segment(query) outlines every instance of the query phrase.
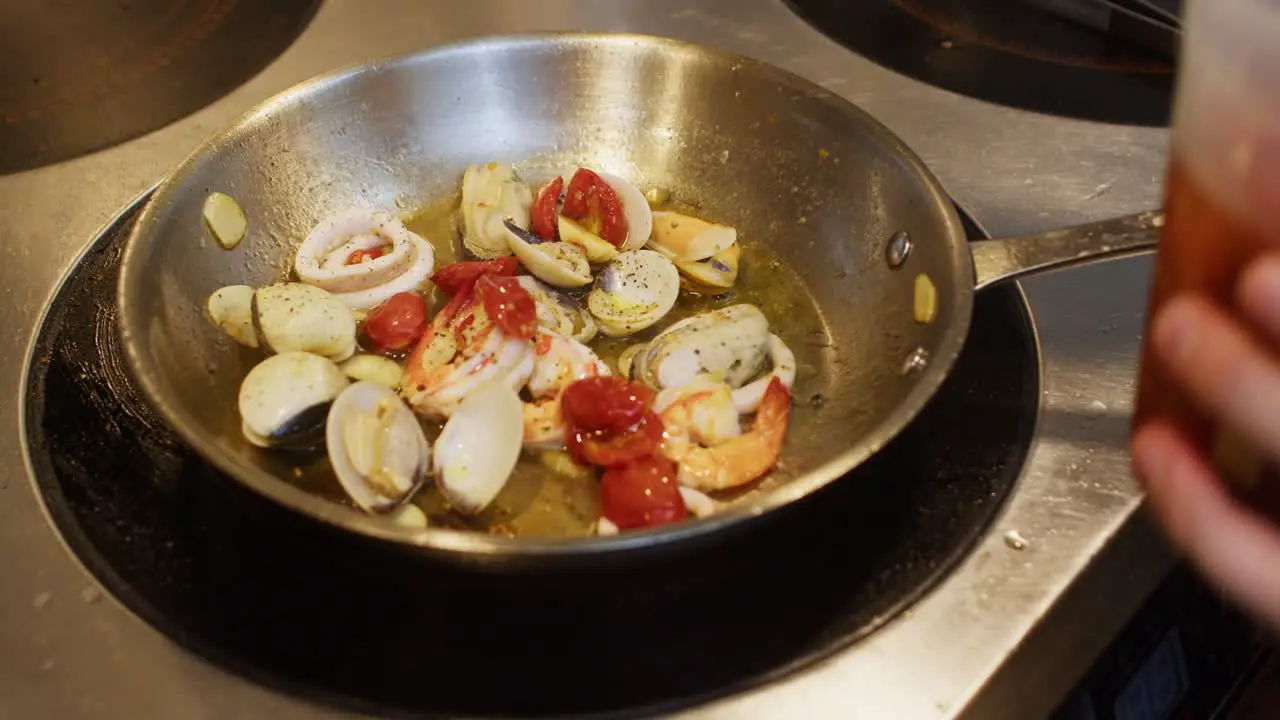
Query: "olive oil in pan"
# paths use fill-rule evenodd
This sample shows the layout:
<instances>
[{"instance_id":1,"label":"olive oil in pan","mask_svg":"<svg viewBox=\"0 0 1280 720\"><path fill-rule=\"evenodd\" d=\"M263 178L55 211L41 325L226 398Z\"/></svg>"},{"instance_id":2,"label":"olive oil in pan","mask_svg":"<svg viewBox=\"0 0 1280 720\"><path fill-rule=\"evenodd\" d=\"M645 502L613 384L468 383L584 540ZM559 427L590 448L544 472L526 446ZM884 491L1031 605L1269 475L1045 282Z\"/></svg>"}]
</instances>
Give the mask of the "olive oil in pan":
<instances>
[{"instance_id":1,"label":"olive oil in pan","mask_svg":"<svg viewBox=\"0 0 1280 720\"><path fill-rule=\"evenodd\" d=\"M627 338L613 339L600 335L589 345L616 373L618 356L629 346L650 340L663 329L689 316L733 304L750 303L760 307L771 322L771 331L780 336L794 352L798 366L788 435L818 420L822 396L814 394L820 387L827 333L822 315L797 272L759 242L739 237L742 250L739 275L735 287L720 295L704 295L683 290L673 310L657 325ZM570 537L591 535L599 511L598 472L573 466L563 452L524 452L508 483L488 509L477 517L469 518L451 512L431 484L412 500L427 513L432 525L504 535L534 537ZM408 228L430 242L435 250L437 268L464 258L460 250L461 223L457 216L458 196L428 206L404 219ZM293 478L298 487L351 507L352 503L340 487L325 454L321 451L279 474ZM730 500L773 487L787 479L785 446L778 466L770 476L746 489L719 495L719 500ZM427 301L432 315L448 300L434 289ZM424 430L432 443L440 432L440 424L424 421ZM589 288L572 293L581 299Z\"/></svg>"}]
</instances>

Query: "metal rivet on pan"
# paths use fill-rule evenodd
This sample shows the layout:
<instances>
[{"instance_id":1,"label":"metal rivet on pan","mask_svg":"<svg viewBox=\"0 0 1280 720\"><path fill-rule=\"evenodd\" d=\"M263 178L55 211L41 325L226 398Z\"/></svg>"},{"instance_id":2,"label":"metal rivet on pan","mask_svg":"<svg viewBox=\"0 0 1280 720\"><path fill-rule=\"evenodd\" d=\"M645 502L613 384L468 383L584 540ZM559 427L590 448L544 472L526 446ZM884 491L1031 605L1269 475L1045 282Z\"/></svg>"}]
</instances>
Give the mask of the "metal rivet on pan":
<instances>
[{"instance_id":1,"label":"metal rivet on pan","mask_svg":"<svg viewBox=\"0 0 1280 720\"><path fill-rule=\"evenodd\" d=\"M902 369L902 374L907 375L916 372L922 371L928 366L929 360L928 352L922 348L915 348L907 358L904 363Z\"/></svg>"},{"instance_id":2,"label":"metal rivet on pan","mask_svg":"<svg viewBox=\"0 0 1280 720\"><path fill-rule=\"evenodd\" d=\"M902 229L893 234L886 245L885 254L886 261L891 269L898 269L906 262L911 251L913 243L908 233Z\"/></svg>"}]
</instances>

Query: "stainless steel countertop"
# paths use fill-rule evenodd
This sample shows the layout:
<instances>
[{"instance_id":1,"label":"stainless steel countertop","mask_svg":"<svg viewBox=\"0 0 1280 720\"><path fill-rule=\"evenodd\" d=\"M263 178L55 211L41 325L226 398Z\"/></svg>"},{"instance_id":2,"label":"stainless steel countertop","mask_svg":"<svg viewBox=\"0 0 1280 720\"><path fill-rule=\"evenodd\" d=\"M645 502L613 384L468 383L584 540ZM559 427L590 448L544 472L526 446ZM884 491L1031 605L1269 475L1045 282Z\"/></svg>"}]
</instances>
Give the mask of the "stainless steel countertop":
<instances>
[{"instance_id":1,"label":"stainless steel countertop","mask_svg":"<svg viewBox=\"0 0 1280 720\"><path fill-rule=\"evenodd\" d=\"M106 597L60 542L39 505L23 463L17 399L31 333L63 274L104 224L205 139L253 105L292 84L335 67L479 34L558 29L632 31L690 40L751 55L798 73L848 97L900 134L931 166L957 199L995 234L1022 233L1133 212L1159 204L1167 132L1053 118L970 100L905 78L858 57L811 29L777 0L548 0L544 2L413 0L329 0L295 45L257 77L217 103L167 128L92 156L0 179L0 312L17 330L18 341L0 347L0 427L0 717L118 718L341 717L345 715L267 690L209 665L187 653ZM1043 343L1045 381L1037 442L1016 494L971 557L914 608L853 649L782 682L688 711L702 717L837 717L844 718L1039 717L1055 705L1169 566L1170 554L1137 513L1142 499L1129 475L1124 447L1149 260L1135 258L1025 281ZM1025 550L1012 550L1004 536L1014 530L1028 541Z\"/></svg>"}]
</instances>

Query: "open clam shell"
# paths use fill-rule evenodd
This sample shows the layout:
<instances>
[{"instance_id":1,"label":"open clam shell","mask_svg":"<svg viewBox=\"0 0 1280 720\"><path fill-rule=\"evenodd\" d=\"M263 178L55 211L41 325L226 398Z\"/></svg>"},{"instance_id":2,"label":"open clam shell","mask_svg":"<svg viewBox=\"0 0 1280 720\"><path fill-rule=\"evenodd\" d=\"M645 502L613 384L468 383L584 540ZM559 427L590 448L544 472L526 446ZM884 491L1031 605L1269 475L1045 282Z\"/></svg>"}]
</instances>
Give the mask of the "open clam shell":
<instances>
[{"instance_id":1,"label":"open clam shell","mask_svg":"<svg viewBox=\"0 0 1280 720\"><path fill-rule=\"evenodd\" d=\"M677 262L696 262L710 258L736 245L736 229L731 227L670 211L659 211L652 214L653 228L652 236L649 241L650 246Z\"/></svg>"},{"instance_id":2,"label":"open clam shell","mask_svg":"<svg viewBox=\"0 0 1280 720\"><path fill-rule=\"evenodd\" d=\"M539 279L553 286L564 288L582 287L593 281L586 253L579 246L566 242L543 242L537 237L508 220L504 222L509 246L524 267Z\"/></svg>"},{"instance_id":3,"label":"open clam shell","mask_svg":"<svg viewBox=\"0 0 1280 720\"><path fill-rule=\"evenodd\" d=\"M604 172L596 172L613 189L623 207L624 212L627 218L628 230L627 240L621 248L623 252L639 250L650 240L654 225L654 214L647 200L637 187L629 181L619 176Z\"/></svg>"},{"instance_id":4,"label":"open clam shell","mask_svg":"<svg viewBox=\"0 0 1280 720\"><path fill-rule=\"evenodd\" d=\"M622 252L639 250L650 240L654 225L654 213L643 193L629 180L614 174L597 170L592 170L613 189L618 198L627 219L628 233L626 241L617 250ZM573 167L560 174L567 187L578 168ZM604 256L608 252L600 248L601 259L591 258L591 262L606 262L612 259ZM563 240L564 229L562 225L561 230ZM592 255L592 250L588 248L588 254Z\"/></svg>"},{"instance_id":5,"label":"open clam shell","mask_svg":"<svg viewBox=\"0 0 1280 720\"><path fill-rule=\"evenodd\" d=\"M720 294L732 287L736 281L740 263L741 247L737 243L711 257L700 261L676 261L675 263L691 291L706 294Z\"/></svg>"},{"instance_id":6,"label":"open clam shell","mask_svg":"<svg viewBox=\"0 0 1280 720\"><path fill-rule=\"evenodd\" d=\"M427 476L430 457L430 446L416 417L393 390L372 382L361 381L347 387L335 400L329 412L325 431L327 450L332 466L341 486L359 507L368 512L386 512L400 505L419 489Z\"/></svg>"},{"instance_id":7,"label":"open clam shell","mask_svg":"<svg viewBox=\"0 0 1280 720\"><path fill-rule=\"evenodd\" d=\"M461 514L474 515L483 511L494 499L506 484L518 460L523 441L523 404L509 383L500 378L486 382L467 395L451 416L436 442L433 462L437 486L448 503Z\"/></svg>"},{"instance_id":8,"label":"open clam shell","mask_svg":"<svg viewBox=\"0 0 1280 720\"><path fill-rule=\"evenodd\" d=\"M518 281L535 301L538 323L542 328L585 344L590 342L598 332L598 326L589 312L574 298L551 287L532 276L520 275Z\"/></svg>"},{"instance_id":9,"label":"open clam shell","mask_svg":"<svg viewBox=\"0 0 1280 720\"><path fill-rule=\"evenodd\" d=\"M587 298L587 307L599 324L602 332L611 337L625 337L654 325L673 308L679 293L679 274L674 264L657 252L643 249L622 253L601 272Z\"/></svg>"}]
</instances>

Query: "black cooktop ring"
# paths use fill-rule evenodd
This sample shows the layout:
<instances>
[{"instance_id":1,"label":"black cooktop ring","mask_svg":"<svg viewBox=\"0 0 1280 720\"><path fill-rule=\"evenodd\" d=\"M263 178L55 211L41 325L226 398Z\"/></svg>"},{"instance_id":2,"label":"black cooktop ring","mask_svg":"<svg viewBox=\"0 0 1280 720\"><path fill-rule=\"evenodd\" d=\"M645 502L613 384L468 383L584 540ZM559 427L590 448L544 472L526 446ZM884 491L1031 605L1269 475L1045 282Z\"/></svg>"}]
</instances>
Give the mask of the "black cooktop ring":
<instances>
[{"instance_id":1,"label":"black cooktop ring","mask_svg":"<svg viewBox=\"0 0 1280 720\"><path fill-rule=\"evenodd\" d=\"M931 85L985 101L1047 114L1127 125L1167 126L1171 111L1175 69L1172 62L1036 8L1021 0L784 0L803 21L855 53L885 67Z\"/></svg>"},{"instance_id":2,"label":"black cooktop ring","mask_svg":"<svg viewBox=\"0 0 1280 720\"><path fill-rule=\"evenodd\" d=\"M0 174L16 172L74 158L156 130L207 106L253 77L288 48L306 27L320 5L319 0L119 0L115 2L71 3L0 0L0 45L6 49L6 61L0 64Z\"/></svg>"},{"instance_id":3,"label":"black cooktop ring","mask_svg":"<svg viewBox=\"0 0 1280 720\"><path fill-rule=\"evenodd\" d=\"M105 231L66 278L41 327L28 368L23 424L35 485L58 530L84 565L123 605L184 647L254 681L335 706L386 715L651 715L778 680L861 639L917 600L966 555L1014 487L1033 434L1039 391L1038 349L1024 299L1015 287L994 288L978 295L972 335L951 379L906 433L854 473L801 502L762 517L751 530L651 563L618 568L604 564L544 575L469 573L402 553L372 554L370 541L312 522L258 497L215 471L166 428L130 383L115 333L114 292L123 240L142 205L139 201Z\"/></svg>"}]
</instances>

